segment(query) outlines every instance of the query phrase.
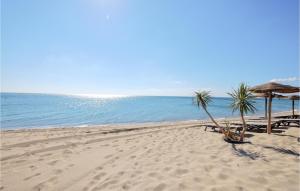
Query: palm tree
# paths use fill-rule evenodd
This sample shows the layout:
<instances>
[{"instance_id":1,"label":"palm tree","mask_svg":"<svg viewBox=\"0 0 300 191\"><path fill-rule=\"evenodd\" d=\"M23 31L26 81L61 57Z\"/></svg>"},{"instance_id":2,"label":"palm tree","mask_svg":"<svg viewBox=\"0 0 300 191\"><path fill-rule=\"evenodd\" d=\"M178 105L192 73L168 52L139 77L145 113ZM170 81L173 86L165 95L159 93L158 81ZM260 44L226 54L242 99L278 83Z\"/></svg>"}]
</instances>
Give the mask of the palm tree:
<instances>
[{"instance_id":1,"label":"palm tree","mask_svg":"<svg viewBox=\"0 0 300 191\"><path fill-rule=\"evenodd\" d=\"M243 125L243 130L240 136L240 141L243 141L245 132L247 127L246 128L246 123L244 118L244 114L246 114L249 112L254 113L256 109L254 105L255 101L254 102L255 97L253 96L249 90L249 88L245 83L241 83L237 90L233 90L233 92L232 93L228 93L233 99L233 100L230 106L232 107L233 111L234 112L238 110L240 113Z\"/></svg>"},{"instance_id":2,"label":"palm tree","mask_svg":"<svg viewBox=\"0 0 300 191\"><path fill-rule=\"evenodd\" d=\"M198 91L200 92L195 92L196 96L195 94L195 100L198 107L200 108L200 106L202 107L209 117L214 124L219 128L222 133L224 132L223 128L221 127L220 126L214 119L208 111L207 108L208 103L211 102L212 97L211 99L210 92L208 91Z\"/></svg>"}]
</instances>

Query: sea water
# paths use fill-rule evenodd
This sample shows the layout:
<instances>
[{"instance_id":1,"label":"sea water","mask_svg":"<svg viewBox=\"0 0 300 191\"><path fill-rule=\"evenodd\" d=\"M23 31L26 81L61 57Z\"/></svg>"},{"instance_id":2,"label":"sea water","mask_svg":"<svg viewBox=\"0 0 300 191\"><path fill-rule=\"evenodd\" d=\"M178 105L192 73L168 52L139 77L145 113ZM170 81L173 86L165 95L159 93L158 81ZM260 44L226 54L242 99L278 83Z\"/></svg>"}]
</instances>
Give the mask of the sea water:
<instances>
[{"instance_id":1,"label":"sea water","mask_svg":"<svg viewBox=\"0 0 300 191\"><path fill-rule=\"evenodd\" d=\"M35 94L23 93L1 93L1 129L8 129L31 128L37 127L39 128L50 127L66 127L105 124L122 123L158 122L167 121L196 120L208 118L201 108L199 109L195 104L192 97L158 96L139 96L117 97L92 97L65 95ZM208 110L215 118L222 117L229 117L238 116L239 112L233 113L230 107L231 98L214 97L209 105ZM272 111L276 112L281 111L291 110L291 100L283 99L274 99L272 103ZM256 99L255 105L257 109L256 114L264 115L264 99ZM299 102L295 101L295 108L299 108Z\"/></svg>"}]
</instances>

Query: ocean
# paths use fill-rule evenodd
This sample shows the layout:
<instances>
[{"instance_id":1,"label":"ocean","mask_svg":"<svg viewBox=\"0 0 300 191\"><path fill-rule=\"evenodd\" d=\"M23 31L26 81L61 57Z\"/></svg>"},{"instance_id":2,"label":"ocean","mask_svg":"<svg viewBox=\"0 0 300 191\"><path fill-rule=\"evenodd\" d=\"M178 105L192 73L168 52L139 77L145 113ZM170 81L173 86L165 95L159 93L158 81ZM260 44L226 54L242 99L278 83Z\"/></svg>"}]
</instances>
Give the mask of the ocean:
<instances>
[{"instance_id":1,"label":"ocean","mask_svg":"<svg viewBox=\"0 0 300 191\"><path fill-rule=\"evenodd\" d=\"M153 96L109 97L104 98L64 95L39 94L20 93L1 93L1 129L39 128L54 127L67 127L122 123L162 122L167 121L196 120L208 118L206 114L193 103L193 97ZM240 113L232 113L230 106L231 98L227 98L215 97L209 106L208 109L215 118L222 117L229 117L238 116ZM281 111L291 110L292 105L290 100L282 99L273 99L272 111L276 112ZM256 99L256 105L257 110L256 114L264 114L264 99ZM299 107L298 100L295 104L295 108Z\"/></svg>"}]
</instances>

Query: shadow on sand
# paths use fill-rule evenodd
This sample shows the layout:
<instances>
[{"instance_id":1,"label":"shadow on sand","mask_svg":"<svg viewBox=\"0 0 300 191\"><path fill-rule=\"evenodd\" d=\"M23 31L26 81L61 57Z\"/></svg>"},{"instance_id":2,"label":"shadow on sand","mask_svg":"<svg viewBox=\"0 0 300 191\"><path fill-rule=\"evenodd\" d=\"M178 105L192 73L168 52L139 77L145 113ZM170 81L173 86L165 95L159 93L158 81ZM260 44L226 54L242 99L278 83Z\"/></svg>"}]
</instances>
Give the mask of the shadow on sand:
<instances>
[{"instance_id":1,"label":"shadow on sand","mask_svg":"<svg viewBox=\"0 0 300 191\"><path fill-rule=\"evenodd\" d=\"M234 144L232 144L232 148L234 151L236 155L243 157L247 157L253 160L255 160L259 158L263 158L264 156L259 153L255 152L250 152L243 149L236 148L236 145ZM252 144L251 142L243 142L246 143L253 145Z\"/></svg>"},{"instance_id":2,"label":"shadow on sand","mask_svg":"<svg viewBox=\"0 0 300 191\"><path fill-rule=\"evenodd\" d=\"M298 139L297 138L299 137L296 136L283 134L274 134L272 135L281 136L294 138Z\"/></svg>"},{"instance_id":3,"label":"shadow on sand","mask_svg":"<svg viewBox=\"0 0 300 191\"><path fill-rule=\"evenodd\" d=\"M264 146L262 145L263 148L270 149L277 152L284 154L292 155L295 156L299 157L300 155L299 153L293 150L283 148L270 146Z\"/></svg>"}]
</instances>

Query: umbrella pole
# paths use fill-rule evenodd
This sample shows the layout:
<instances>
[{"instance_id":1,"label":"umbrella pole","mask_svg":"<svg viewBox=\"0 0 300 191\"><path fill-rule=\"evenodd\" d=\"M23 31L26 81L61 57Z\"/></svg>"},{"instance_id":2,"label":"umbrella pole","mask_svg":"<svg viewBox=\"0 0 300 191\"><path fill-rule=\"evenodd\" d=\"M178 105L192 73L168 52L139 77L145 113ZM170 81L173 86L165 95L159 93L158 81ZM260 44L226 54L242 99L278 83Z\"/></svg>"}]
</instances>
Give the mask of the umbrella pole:
<instances>
[{"instance_id":1,"label":"umbrella pole","mask_svg":"<svg viewBox=\"0 0 300 191\"><path fill-rule=\"evenodd\" d=\"M294 119L294 101L293 99L292 102L292 108L293 114L292 112L293 115L292 115Z\"/></svg>"},{"instance_id":2,"label":"umbrella pole","mask_svg":"<svg viewBox=\"0 0 300 191\"><path fill-rule=\"evenodd\" d=\"M267 119L267 97L265 97L265 119Z\"/></svg>"},{"instance_id":3,"label":"umbrella pole","mask_svg":"<svg viewBox=\"0 0 300 191\"><path fill-rule=\"evenodd\" d=\"M272 92L270 92L269 96L268 111L268 120L267 133L270 134L271 134L271 113L272 99Z\"/></svg>"}]
</instances>

